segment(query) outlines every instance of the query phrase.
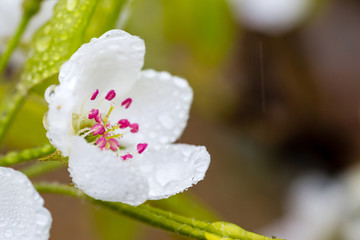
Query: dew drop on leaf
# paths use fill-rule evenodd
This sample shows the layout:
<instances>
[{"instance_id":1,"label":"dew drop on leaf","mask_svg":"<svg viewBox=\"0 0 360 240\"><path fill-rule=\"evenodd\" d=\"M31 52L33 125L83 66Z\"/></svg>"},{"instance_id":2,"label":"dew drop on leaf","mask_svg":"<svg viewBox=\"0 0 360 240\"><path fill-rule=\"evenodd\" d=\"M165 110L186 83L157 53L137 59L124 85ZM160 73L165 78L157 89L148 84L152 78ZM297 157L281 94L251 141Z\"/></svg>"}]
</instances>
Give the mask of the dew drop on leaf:
<instances>
[{"instance_id":1,"label":"dew drop on leaf","mask_svg":"<svg viewBox=\"0 0 360 240\"><path fill-rule=\"evenodd\" d=\"M73 11L76 7L78 3L78 0L67 0L66 7L67 10L69 11Z\"/></svg>"}]
</instances>

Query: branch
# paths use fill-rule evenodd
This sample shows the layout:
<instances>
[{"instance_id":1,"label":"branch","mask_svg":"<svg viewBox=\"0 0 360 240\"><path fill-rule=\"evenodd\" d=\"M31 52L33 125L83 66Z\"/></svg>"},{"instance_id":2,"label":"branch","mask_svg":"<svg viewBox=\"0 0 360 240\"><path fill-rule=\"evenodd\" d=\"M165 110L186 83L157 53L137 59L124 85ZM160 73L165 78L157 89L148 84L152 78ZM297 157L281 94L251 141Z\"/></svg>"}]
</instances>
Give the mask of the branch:
<instances>
[{"instance_id":1,"label":"branch","mask_svg":"<svg viewBox=\"0 0 360 240\"><path fill-rule=\"evenodd\" d=\"M45 145L31 149L26 149L19 152L10 152L8 153L4 156L0 157L0 166L8 166L24 162L29 161L46 156L52 153L56 150L53 146L49 144L45 144Z\"/></svg>"},{"instance_id":2,"label":"branch","mask_svg":"<svg viewBox=\"0 0 360 240\"><path fill-rule=\"evenodd\" d=\"M107 202L96 200L86 195L81 191L70 186L53 183L38 183L33 186L41 193L45 193L60 194L78 198L114 211L115 212L132 218L147 224L175 233L196 239L203 240L218 240L222 239L233 240L270 240L275 239L249 232L233 224L224 222L216 222L212 223L189 218L149 206L144 204L136 207L121 203Z\"/></svg>"}]
</instances>

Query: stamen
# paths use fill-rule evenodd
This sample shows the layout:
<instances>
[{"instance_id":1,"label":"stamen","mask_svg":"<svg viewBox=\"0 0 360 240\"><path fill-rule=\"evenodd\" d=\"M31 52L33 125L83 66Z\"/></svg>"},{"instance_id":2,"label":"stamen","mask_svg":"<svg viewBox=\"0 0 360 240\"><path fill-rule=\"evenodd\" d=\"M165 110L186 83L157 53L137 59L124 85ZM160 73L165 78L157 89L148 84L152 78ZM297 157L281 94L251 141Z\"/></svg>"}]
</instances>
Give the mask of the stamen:
<instances>
[{"instance_id":1,"label":"stamen","mask_svg":"<svg viewBox=\"0 0 360 240\"><path fill-rule=\"evenodd\" d=\"M85 128L84 128L78 131L77 134L80 135L88 131L90 131L90 129L91 128L87 127Z\"/></svg>"},{"instance_id":2,"label":"stamen","mask_svg":"<svg viewBox=\"0 0 360 240\"><path fill-rule=\"evenodd\" d=\"M133 158L133 155L132 155L128 153L129 154L126 154L120 157L124 160L127 160Z\"/></svg>"},{"instance_id":3,"label":"stamen","mask_svg":"<svg viewBox=\"0 0 360 240\"><path fill-rule=\"evenodd\" d=\"M102 119L101 118L101 114L99 114L95 116L95 120L97 123L101 123Z\"/></svg>"},{"instance_id":4,"label":"stamen","mask_svg":"<svg viewBox=\"0 0 360 240\"><path fill-rule=\"evenodd\" d=\"M144 152L148 145L147 143L139 143L137 146L137 150L140 155L143 151Z\"/></svg>"},{"instance_id":5,"label":"stamen","mask_svg":"<svg viewBox=\"0 0 360 240\"><path fill-rule=\"evenodd\" d=\"M97 88L91 97L91 100L95 100L99 92L99 91Z\"/></svg>"},{"instance_id":6,"label":"stamen","mask_svg":"<svg viewBox=\"0 0 360 240\"><path fill-rule=\"evenodd\" d=\"M122 119L118 121L119 127L121 129L122 129L126 128L130 126L130 122L126 119Z\"/></svg>"},{"instance_id":7,"label":"stamen","mask_svg":"<svg viewBox=\"0 0 360 240\"><path fill-rule=\"evenodd\" d=\"M114 108L112 104L104 120L104 127L107 127L107 122L109 117L111 113Z\"/></svg>"},{"instance_id":8,"label":"stamen","mask_svg":"<svg viewBox=\"0 0 360 240\"><path fill-rule=\"evenodd\" d=\"M107 142L105 138L106 137L101 137L96 141L96 145L103 150L105 147Z\"/></svg>"},{"instance_id":9,"label":"stamen","mask_svg":"<svg viewBox=\"0 0 360 240\"><path fill-rule=\"evenodd\" d=\"M105 134L104 137L105 135L106 139L117 138L119 138L123 136L123 134L116 134L111 136L110 134Z\"/></svg>"},{"instance_id":10,"label":"stamen","mask_svg":"<svg viewBox=\"0 0 360 240\"><path fill-rule=\"evenodd\" d=\"M127 119L120 119L117 124L112 125L109 120L109 117L114 108L113 103L114 102L110 102L110 108L105 116L100 113L100 105L101 101L105 101L103 97L97 104L94 108L87 112L89 120L94 119L97 123L90 128L88 127L83 128L76 132L78 135L86 139L88 143L93 144L98 147L102 150L112 150L119 157L123 160L133 159L134 155L143 153L146 149L148 145L147 143L141 143L137 144L137 152L131 153L127 152L124 156L120 156L120 150L126 149L126 147L120 145L119 141L123 138L124 134L130 133L137 133L139 130L139 123L132 123ZM86 121L86 113L84 117L83 110L85 103L86 99L81 106L78 125L80 129L81 121ZM128 109L132 103L132 98L126 98L120 105L126 109ZM111 101L117 96L114 90L110 90L105 97L106 100ZM94 93L86 98L87 99L95 100L99 94L99 90L97 88ZM125 132L119 133L114 132L118 129L124 129L130 127ZM86 138L91 134L97 137Z\"/></svg>"},{"instance_id":11,"label":"stamen","mask_svg":"<svg viewBox=\"0 0 360 240\"><path fill-rule=\"evenodd\" d=\"M132 99L130 98L128 98L124 100L121 104L121 106L125 106L126 109L129 108L131 103L132 103Z\"/></svg>"},{"instance_id":12,"label":"stamen","mask_svg":"<svg viewBox=\"0 0 360 240\"><path fill-rule=\"evenodd\" d=\"M110 90L107 94L105 98L106 100L110 101L115 98L116 94L114 90Z\"/></svg>"},{"instance_id":13,"label":"stamen","mask_svg":"<svg viewBox=\"0 0 360 240\"><path fill-rule=\"evenodd\" d=\"M98 123L91 127L91 130L94 136L98 135L102 135L105 131L105 129L102 124Z\"/></svg>"},{"instance_id":14,"label":"stamen","mask_svg":"<svg viewBox=\"0 0 360 240\"><path fill-rule=\"evenodd\" d=\"M134 124L130 124L130 128L131 128L130 132L133 133L137 133L139 130L139 125L136 123L132 123Z\"/></svg>"},{"instance_id":15,"label":"stamen","mask_svg":"<svg viewBox=\"0 0 360 240\"><path fill-rule=\"evenodd\" d=\"M117 151L120 146L117 140L113 138L112 138L108 140L108 142L110 145L110 149L113 151Z\"/></svg>"},{"instance_id":16,"label":"stamen","mask_svg":"<svg viewBox=\"0 0 360 240\"><path fill-rule=\"evenodd\" d=\"M92 109L88 116L88 119L95 119L96 120L97 115L98 117L99 111L98 109Z\"/></svg>"}]
</instances>

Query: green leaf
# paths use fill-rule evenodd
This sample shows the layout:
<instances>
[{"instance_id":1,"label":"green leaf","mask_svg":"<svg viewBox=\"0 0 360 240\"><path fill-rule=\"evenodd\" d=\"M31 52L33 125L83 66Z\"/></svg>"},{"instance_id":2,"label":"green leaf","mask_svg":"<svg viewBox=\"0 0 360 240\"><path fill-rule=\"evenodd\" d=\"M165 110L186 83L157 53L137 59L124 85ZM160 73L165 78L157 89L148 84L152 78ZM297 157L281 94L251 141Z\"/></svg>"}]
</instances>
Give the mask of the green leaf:
<instances>
[{"instance_id":1,"label":"green leaf","mask_svg":"<svg viewBox=\"0 0 360 240\"><path fill-rule=\"evenodd\" d=\"M25 66L24 73L20 82L17 86L16 92L6 99L0 108L0 142L1 142L9 126L23 102L29 91L31 89L58 73L61 66L77 49L82 44L82 39L98 0L59 0L54 9L53 16L45 25L38 30L33 39L30 48L32 53Z\"/></svg>"},{"instance_id":2,"label":"green leaf","mask_svg":"<svg viewBox=\"0 0 360 240\"><path fill-rule=\"evenodd\" d=\"M206 239L209 240L263 240L278 239L275 237L269 238L255 233L249 232L238 226L232 223L225 222L219 221L220 222L216 222L209 224L209 225L206 229L204 234Z\"/></svg>"},{"instance_id":3,"label":"green leaf","mask_svg":"<svg viewBox=\"0 0 360 240\"><path fill-rule=\"evenodd\" d=\"M99 0L59 0L54 9L53 16L48 22L37 31L32 41L31 47L33 51L25 66L25 72L22 79L22 84L26 89L30 89L35 85L39 84L46 79L58 73L61 66L79 47L81 45L85 31L89 23L97 2Z\"/></svg>"},{"instance_id":4,"label":"green leaf","mask_svg":"<svg viewBox=\"0 0 360 240\"><path fill-rule=\"evenodd\" d=\"M117 22L119 18L121 12L125 6L130 0L99 0L92 18L84 36L84 42L88 42L91 38L95 37L99 37L105 32L114 28L115 28Z\"/></svg>"}]
</instances>

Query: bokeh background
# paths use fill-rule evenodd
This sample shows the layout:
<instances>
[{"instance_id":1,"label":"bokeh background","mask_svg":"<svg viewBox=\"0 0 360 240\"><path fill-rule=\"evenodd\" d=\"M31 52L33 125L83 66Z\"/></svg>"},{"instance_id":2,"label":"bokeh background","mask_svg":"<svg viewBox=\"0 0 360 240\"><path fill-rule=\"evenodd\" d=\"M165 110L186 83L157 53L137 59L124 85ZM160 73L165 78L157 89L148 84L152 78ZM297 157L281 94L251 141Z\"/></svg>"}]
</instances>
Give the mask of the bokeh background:
<instances>
[{"instance_id":1,"label":"bokeh background","mask_svg":"<svg viewBox=\"0 0 360 240\"><path fill-rule=\"evenodd\" d=\"M360 240L360 170L359 166L360 122L360 2L356 0L141 0L133 0L123 11L119 26L127 31L144 39L147 47L144 68L164 70L187 79L194 90L194 100L188 125L179 142L206 146L211 155L212 162L204 180L186 192L166 200L153 201L149 204L190 216L207 220L220 220L232 222L248 230L270 236L285 237L290 240ZM84 239L88 240L137 239L151 240L182 239L178 236L155 229L73 199L61 196L45 195L45 205L51 212L54 219L50 239ZM42 122L47 106L41 94L32 94L24 105L7 135L2 152L40 145L47 142ZM12 86L20 74L26 53L26 47L22 47L14 56L1 81L1 93ZM33 180L53 180L70 183L66 169L60 169ZM50 6L43 11L52 13ZM1 27L13 28L9 23Z\"/></svg>"}]
</instances>

